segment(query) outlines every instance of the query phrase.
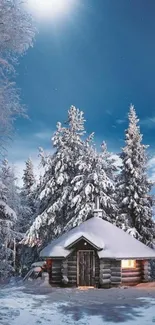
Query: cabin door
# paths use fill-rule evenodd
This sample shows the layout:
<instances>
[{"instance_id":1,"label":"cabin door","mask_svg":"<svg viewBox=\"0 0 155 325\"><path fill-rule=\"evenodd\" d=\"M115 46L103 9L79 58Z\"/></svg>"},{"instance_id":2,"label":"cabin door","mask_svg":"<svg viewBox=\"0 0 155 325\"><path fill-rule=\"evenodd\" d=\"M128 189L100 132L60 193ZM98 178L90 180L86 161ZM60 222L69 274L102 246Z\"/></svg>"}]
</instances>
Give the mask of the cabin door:
<instances>
[{"instance_id":1,"label":"cabin door","mask_svg":"<svg viewBox=\"0 0 155 325\"><path fill-rule=\"evenodd\" d=\"M80 251L78 251L77 258L77 281L78 286L94 286L95 284L95 255L94 251L90 250L85 250L87 251L82 250Z\"/></svg>"}]
</instances>

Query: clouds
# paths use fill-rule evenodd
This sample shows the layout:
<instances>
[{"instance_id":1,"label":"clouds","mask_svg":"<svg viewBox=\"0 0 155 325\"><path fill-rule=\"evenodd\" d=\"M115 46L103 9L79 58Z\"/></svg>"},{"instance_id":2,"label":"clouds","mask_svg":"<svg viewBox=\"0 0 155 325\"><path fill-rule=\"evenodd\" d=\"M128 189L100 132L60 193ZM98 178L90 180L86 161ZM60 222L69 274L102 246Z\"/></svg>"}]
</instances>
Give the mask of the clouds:
<instances>
[{"instance_id":1,"label":"clouds","mask_svg":"<svg viewBox=\"0 0 155 325\"><path fill-rule=\"evenodd\" d=\"M155 179L155 156L154 156L148 161L148 165L149 173L151 181L153 181L154 183Z\"/></svg>"},{"instance_id":2,"label":"clouds","mask_svg":"<svg viewBox=\"0 0 155 325\"><path fill-rule=\"evenodd\" d=\"M46 131L41 131L34 134L34 137L38 139L45 140L50 140L52 136L52 132L49 130L44 130Z\"/></svg>"},{"instance_id":3,"label":"clouds","mask_svg":"<svg viewBox=\"0 0 155 325\"><path fill-rule=\"evenodd\" d=\"M47 129L31 134L28 134L20 136L17 136L12 144L8 150L7 159L8 157L9 162L13 164L15 167L15 172L18 179L18 185L21 186L22 184L22 180L23 170L25 167L25 163L28 158L31 158L34 166L34 172L37 179L38 179L40 174L42 174L43 170L42 169L39 165L40 165L39 151L38 149L39 147L43 147L45 151L52 153L53 151L51 140L52 134L53 132Z\"/></svg>"},{"instance_id":4,"label":"clouds","mask_svg":"<svg viewBox=\"0 0 155 325\"><path fill-rule=\"evenodd\" d=\"M140 120L140 125L144 126L150 129L155 128L155 117L147 117L144 119Z\"/></svg>"},{"instance_id":5,"label":"clouds","mask_svg":"<svg viewBox=\"0 0 155 325\"><path fill-rule=\"evenodd\" d=\"M118 124L123 124L127 121L124 119L117 119L116 122Z\"/></svg>"},{"instance_id":6,"label":"clouds","mask_svg":"<svg viewBox=\"0 0 155 325\"><path fill-rule=\"evenodd\" d=\"M116 168L120 168L122 165L122 160L118 154L112 154L112 157L115 161L114 166L115 164Z\"/></svg>"}]
</instances>

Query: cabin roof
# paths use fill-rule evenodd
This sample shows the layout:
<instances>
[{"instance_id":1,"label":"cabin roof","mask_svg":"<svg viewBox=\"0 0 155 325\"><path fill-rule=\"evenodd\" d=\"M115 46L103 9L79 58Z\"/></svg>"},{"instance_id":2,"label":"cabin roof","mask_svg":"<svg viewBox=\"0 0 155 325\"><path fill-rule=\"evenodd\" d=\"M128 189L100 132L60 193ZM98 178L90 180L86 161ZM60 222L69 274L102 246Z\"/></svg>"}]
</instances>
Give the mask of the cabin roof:
<instances>
[{"instance_id":1,"label":"cabin roof","mask_svg":"<svg viewBox=\"0 0 155 325\"><path fill-rule=\"evenodd\" d=\"M96 248L99 258L118 259L155 259L155 250L148 247L125 232L114 225L98 217L93 217L88 220L52 241L40 252L40 257L66 257L72 252L73 244L79 240L83 237Z\"/></svg>"}]
</instances>

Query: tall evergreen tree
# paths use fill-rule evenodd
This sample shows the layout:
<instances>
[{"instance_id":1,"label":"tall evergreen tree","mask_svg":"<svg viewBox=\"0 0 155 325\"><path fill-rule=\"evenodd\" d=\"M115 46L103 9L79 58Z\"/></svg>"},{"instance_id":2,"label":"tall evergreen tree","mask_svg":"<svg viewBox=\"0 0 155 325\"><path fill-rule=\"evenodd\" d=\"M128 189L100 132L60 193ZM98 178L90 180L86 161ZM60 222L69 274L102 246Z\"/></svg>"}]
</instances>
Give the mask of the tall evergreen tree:
<instances>
[{"instance_id":1,"label":"tall evergreen tree","mask_svg":"<svg viewBox=\"0 0 155 325\"><path fill-rule=\"evenodd\" d=\"M17 216L15 212L10 207L7 203L7 196L8 192L6 186L0 180L0 277L6 277L8 276L14 271L13 266L13 258L14 260L13 251L13 246L14 240L16 237L15 227L17 220Z\"/></svg>"},{"instance_id":2,"label":"tall evergreen tree","mask_svg":"<svg viewBox=\"0 0 155 325\"><path fill-rule=\"evenodd\" d=\"M36 182L34 174L34 169L32 161L29 157L25 164L26 165L24 170L23 177L23 181L24 185L23 186L27 192L27 193L31 193L32 191L32 189Z\"/></svg>"},{"instance_id":3,"label":"tall evergreen tree","mask_svg":"<svg viewBox=\"0 0 155 325\"><path fill-rule=\"evenodd\" d=\"M4 159L2 162L0 173L0 178L3 184L6 188L6 203L16 212L17 216L19 215L18 210L20 206L19 190L16 184L17 179L15 175L14 168L14 167L9 165L9 163L7 159Z\"/></svg>"},{"instance_id":4,"label":"tall evergreen tree","mask_svg":"<svg viewBox=\"0 0 155 325\"><path fill-rule=\"evenodd\" d=\"M82 153L83 143L82 137L85 133L84 128L84 121L83 112L73 106L71 106L68 112L68 120L63 127L60 122L57 125L57 129L52 139L53 146L55 150L54 155L46 157L41 149L40 153L45 170L41 189L38 194L38 200L40 201L38 215L30 230L27 235L27 242L32 243L37 243L38 239L43 241L48 240L62 232L66 223L68 211L68 204L70 192L72 187L71 182L77 173L76 161Z\"/></svg>"},{"instance_id":5,"label":"tall evergreen tree","mask_svg":"<svg viewBox=\"0 0 155 325\"><path fill-rule=\"evenodd\" d=\"M38 198L40 202L37 217L29 231L25 242L32 245L37 243L41 240L44 244L54 237L58 235L62 232L85 220L89 215L92 210L93 203L95 199L95 195L99 193L101 199L101 203L105 213L104 214L105 219L111 220L110 216L114 217L115 203L111 195L113 192L113 183L107 175L104 169L105 162L103 158L104 154L97 154L92 144L93 135L85 140L84 117L81 111L72 105L68 112L68 120L63 127L60 122L57 125L57 129L52 139L55 150L54 155L45 157L42 148L40 153L43 164L45 168L45 173L41 185L41 189L38 194ZM113 172L109 169L109 174ZM108 216L109 210L111 214Z\"/></svg>"},{"instance_id":6,"label":"tall evergreen tree","mask_svg":"<svg viewBox=\"0 0 155 325\"><path fill-rule=\"evenodd\" d=\"M142 144L142 137L138 123L139 121L136 115L136 112L133 106L131 105L129 113L129 126L126 132L126 138L125 140L126 144L124 148L121 157L123 166L120 175L118 176L116 192L118 193L117 198L120 210L119 215L117 222L118 226L122 227L134 236L141 240L145 244L152 245L153 239L153 235L154 225L152 217L152 206L150 196L150 192L153 184L149 181L147 173L147 163L148 159L147 157L146 150L148 146Z\"/></svg>"},{"instance_id":7,"label":"tall evergreen tree","mask_svg":"<svg viewBox=\"0 0 155 325\"><path fill-rule=\"evenodd\" d=\"M31 226L34 219L35 212L36 208L35 198L36 188L36 180L34 174L34 169L32 161L29 157L25 164L25 168L23 174L23 186L20 193L21 206L20 221L20 229L22 233L25 233L29 228Z\"/></svg>"},{"instance_id":8,"label":"tall evergreen tree","mask_svg":"<svg viewBox=\"0 0 155 325\"><path fill-rule=\"evenodd\" d=\"M107 150L105 142L102 145L102 152L98 153L95 149L92 141L93 139L93 133L85 142L83 146L83 151L82 156L79 156L76 165L78 167L76 176L73 178L72 183L73 186L69 197L70 203L70 207L68 215L69 221L65 228L68 229L79 224L87 219L92 214L93 206L96 196L99 196L100 200L100 206L103 211L103 218L108 221L114 223L116 222L116 215L117 211L116 204L114 197L114 175L115 167L113 164L114 162Z\"/></svg>"}]
</instances>

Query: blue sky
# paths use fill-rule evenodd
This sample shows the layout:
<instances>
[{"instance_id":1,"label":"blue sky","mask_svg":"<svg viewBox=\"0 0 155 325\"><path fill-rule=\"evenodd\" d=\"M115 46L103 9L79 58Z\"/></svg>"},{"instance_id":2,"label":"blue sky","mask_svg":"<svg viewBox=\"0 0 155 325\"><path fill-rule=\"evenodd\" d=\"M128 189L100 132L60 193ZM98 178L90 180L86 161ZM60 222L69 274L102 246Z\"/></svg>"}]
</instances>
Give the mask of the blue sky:
<instances>
[{"instance_id":1,"label":"blue sky","mask_svg":"<svg viewBox=\"0 0 155 325\"><path fill-rule=\"evenodd\" d=\"M84 111L86 120L86 128L89 133L95 130L96 142L106 140L110 151L119 152L124 143L124 130L127 126L127 114L130 103L134 104L141 122L141 130L144 135L144 142L150 145L150 151L153 158L152 163L153 169L155 164L155 144L154 140L155 122L155 6L155 0L109 0L73 0L72 9L66 14L56 18L45 19L37 18L36 23L39 32L34 45L20 61L18 68L18 74L17 83L21 90L22 101L27 107L30 120L19 119L16 123L16 136L13 143L9 149L9 160L16 163L20 170L25 160L30 155L37 163L37 147L42 146L49 151L51 147L50 138L57 122L65 120L68 108L73 104Z\"/></svg>"}]
</instances>

